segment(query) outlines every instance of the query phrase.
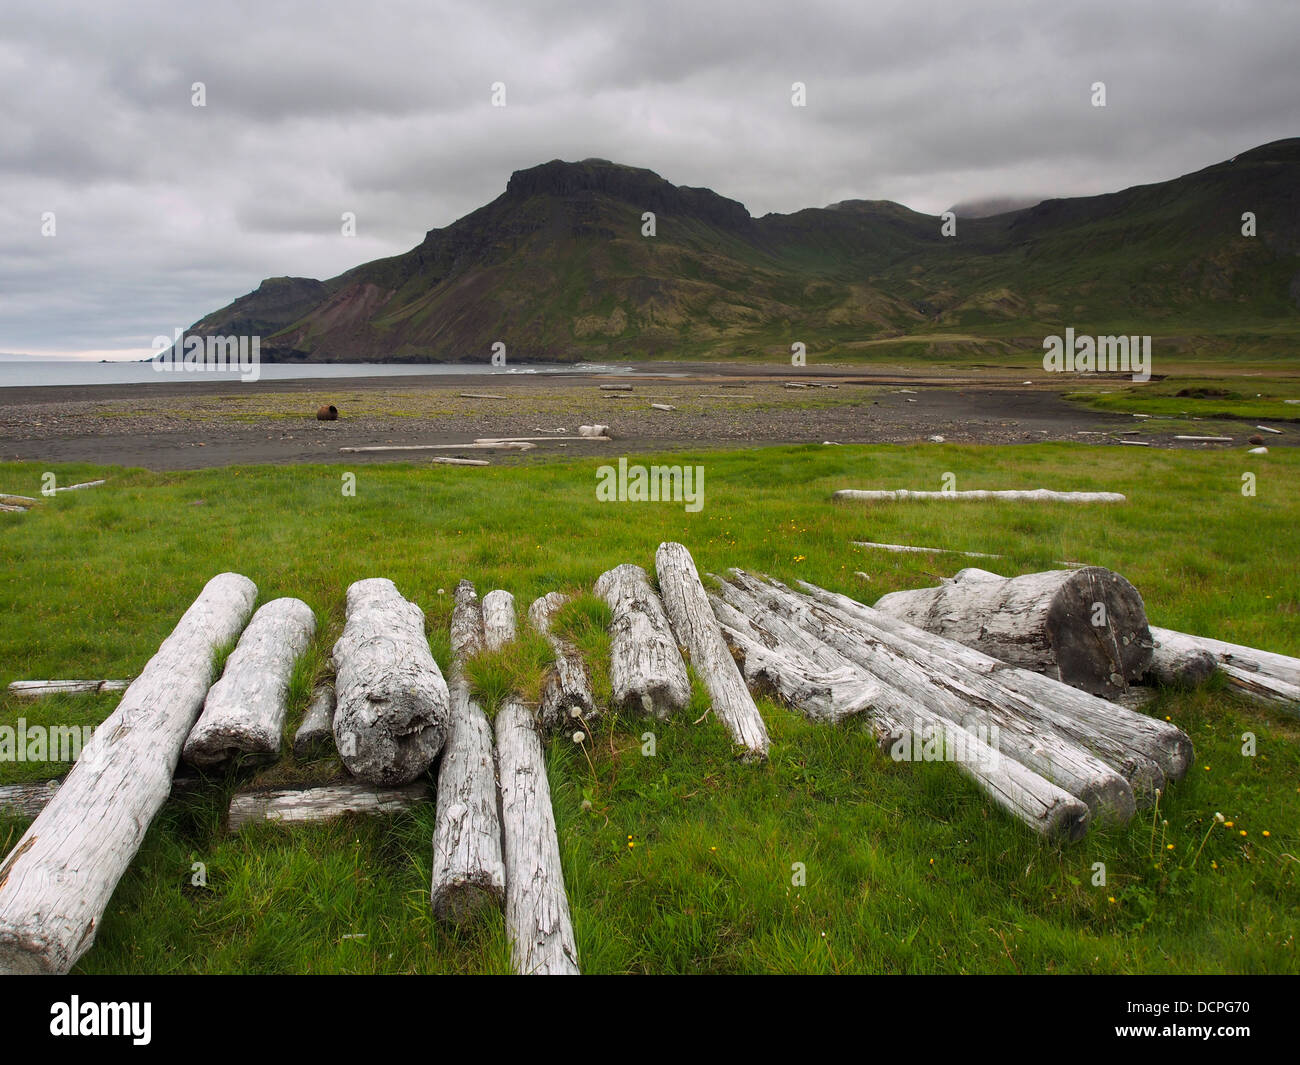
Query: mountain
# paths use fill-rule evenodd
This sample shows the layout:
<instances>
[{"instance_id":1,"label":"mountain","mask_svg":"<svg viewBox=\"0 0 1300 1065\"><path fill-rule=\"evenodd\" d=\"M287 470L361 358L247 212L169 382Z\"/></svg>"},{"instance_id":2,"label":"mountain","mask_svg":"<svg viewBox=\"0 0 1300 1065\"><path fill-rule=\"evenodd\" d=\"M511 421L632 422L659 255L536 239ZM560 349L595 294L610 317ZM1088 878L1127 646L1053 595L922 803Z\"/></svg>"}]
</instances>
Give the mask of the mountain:
<instances>
[{"instance_id":1,"label":"mountain","mask_svg":"<svg viewBox=\"0 0 1300 1065\"><path fill-rule=\"evenodd\" d=\"M947 210L960 218L982 219L1031 207L1042 201L1043 197L1021 197L1005 196L966 201L951 206Z\"/></svg>"},{"instance_id":2,"label":"mountain","mask_svg":"<svg viewBox=\"0 0 1300 1065\"><path fill-rule=\"evenodd\" d=\"M494 342L504 342L510 362L779 355L801 340L811 353L846 353L874 338L970 330L1010 337L1057 332L1065 324L1101 333L1295 331L1300 296L1300 138L1272 143L1181 178L1100 196L1048 200L989 218L958 217L956 236L941 236L941 221L892 202L853 200L785 215L751 216L743 205L707 189L675 186L652 172L593 158L575 163L554 161L513 173L503 194L400 255L363 264L330 280L275 277L192 326L191 334L260 335L263 358L277 361L489 361ZM1259 236L1241 235L1244 211L1255 212ZM642 236L643 212L655 213L656 235Z\"/></svg>"}]
</instances>

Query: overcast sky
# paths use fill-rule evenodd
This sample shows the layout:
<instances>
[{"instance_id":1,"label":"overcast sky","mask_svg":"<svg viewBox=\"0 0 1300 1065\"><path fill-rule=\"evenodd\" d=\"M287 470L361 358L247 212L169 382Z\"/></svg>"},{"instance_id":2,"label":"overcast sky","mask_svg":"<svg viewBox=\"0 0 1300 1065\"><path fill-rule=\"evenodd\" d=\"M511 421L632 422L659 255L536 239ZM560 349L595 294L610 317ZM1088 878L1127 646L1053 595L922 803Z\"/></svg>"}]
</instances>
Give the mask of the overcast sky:
<instances>
[{"instance_id":1,"label":"overcast sky","mask_svg":"<svg viewBox=\"0 0 1300 1065\"><path fill-rule=\"evenodd\" d=\"M276 274L328 278L360 262L401 252L502 192L512 171L550 160L598 156L654 170L676 184L707 186L762 215L853 198L892 199L934 214L959 201L992 196L1093 194L1178 176L1271 140L1300 135L1300 3L1295 0L1059 0L724 3L697 0L626 4L613 0L284 2L4 0L0 54L0 352L142 358L154 336L184 327ZM356 213L357 236L341 236L341 214ZM790 104L794 81L806 83L807 107ZM492 107L491 86L506 83L506 107ZM1105 82L1107 107L1093 107L1091 86ZM205 85L206 107L192 106L194 82ZM55 236L42 236L44 213L54 212Z\"/></svg>"}]
</instances>

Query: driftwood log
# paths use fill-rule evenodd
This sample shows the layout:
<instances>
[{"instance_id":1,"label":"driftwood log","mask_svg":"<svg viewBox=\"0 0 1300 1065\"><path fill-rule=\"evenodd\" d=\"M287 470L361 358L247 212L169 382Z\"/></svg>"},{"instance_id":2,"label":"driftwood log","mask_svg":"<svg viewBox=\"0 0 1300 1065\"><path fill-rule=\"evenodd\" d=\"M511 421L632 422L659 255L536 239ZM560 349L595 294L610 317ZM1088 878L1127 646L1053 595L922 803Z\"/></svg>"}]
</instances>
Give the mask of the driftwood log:
<instances>
[{"instance_id":1,"label":"driftwood log","mask_svg":"<svg viewBox=\"0 0 1300 1065\"><path fill-rule=\"evenodd\" d=\"M532 712L518 700L510 699L496 716L496 737L505 877L505 923L510 940L513 970L520 974L579 974L578 955L561 866L558 841L543 750Z\"/></svg>"},{"instance_id":2,"label":"driftwood log","mask_svg":"<svg viewBox=\"0 0 1300 1065\"><path fill-rule=\"evenodd\" d=\"M801 582L806 593L848 615L868 631L890 636L897 645L923 648L934 653L952 669L957 668L994 682L998 687L1023 697L1016 711L1027 720L1057 730L1122 773L1139 795L1149 801L1155 789L1184 777L1194 755L1189 737L1176 727L1029 670L1014 667L954 641L930 633L841 595Z\"/></svg>"},{"instance_id":3,"label":"driftwood log","mask_svg":"<svg viewBox=\"0 0 1300 1065\"><path fill-rule=\"evenodd\" d=\"M265 821L292 824L320 822L351 814L389 816L412 809L428 800L428 787L423 781L392 788L378 787L357 781L347 781L308 789L238 792L232 798L228 813L228 830L233 834L250 824Z\"/></svg>"},{"instance_id":4,"label":"driftwood log","mask_svg":"<svg viewBox=\"0 0 1300 1065\"><path fill-rule=\"evenodd\" d=\"M956 491L870 490L843 489L835 492L833 497L836 501L849 502L918 500L937 500L954 502L975 501L1096 503L1126 502L1126 497L1120 493L1098 492L1065 492L1042 489L1028 490L978 490Z\"/></svg>"},{"instance_id":5,"label":"driftwood log","mask_svg":"<svg viewBox=\"0 0 1300 1065\"><path fill-rule=\"evenodd\" d=\"M1004 760L1011 759L1085 803L1092 817L1122 822L1132 817L1137 804L1130 784L1119 771L1039 718L1029 722L1019 712L1022 700L975 676L966 675L945 658L874 632L831 606L794 593L779 584L766 585L738 572L735 578L754 602L823 642L844 660L866 671L880 686L895 690L905 702L976 735L997 749Z\"/></svg>"},{"instance_id":6,"label":"driftwood log","mask_svg":"<svg viewBox=\"0 0 1300 1065\"><path fill-rule=\"evenodd\" d=\"M1124 577L1098 566L1073 570L1052 570L1008 579L970 567L939 587L896 592L878 599L875 609L928 631L962 643L1008 663L1039 672L1100 696L1114 695L1143 677L1151 662L1152 640L1141 595Z\"/></svg>"},{"instance_id":7,"label":"driftwood log","mask_svg":"<svg viewBox=\"0 0 1300 1065\"><path fill-rule=\"evenodd\" d=\"M293 751L295 758L304 761L325 756L333 750L333 720L336 706L334 684L329 682L317 686L314 690L306 712L293 740Z\"/></svg>"},{"instance_id":8,"label":"driftwood log","mask_svg":"<svg viewBox=\"0 0 1300 1065\"><path fill-rule=\"evenodd\" d=\"M691 696L690 682L680 650L672 633L661 600L651 587L645 571L639 566L624 564L603 573L595 583L595 593L606 601L612 610L610 676L614 703L618 706L641 711L661 719L686 706Z\"/></svg>"},{"instance_id":9,"label":"driftwood log","mask_svg":"<svg viewBox=\"0 0 1300 1065\"><path fill-rule=\"evenodd\" d=\"M1203 660L1206 655L1211 659L1213 667L1224 674L1231 689L1255 701L1294 710L1300 706L1300 659L1206 637L1197 636L1153 626L1151 630L1157 645L1153 671L1159 679L1189 658Z\"/></svg>"},{"instance_id":10,"label":"driftwood log","mask_svg":"<svg viewBox=\"0 0 1300 1065\"><path fill-rule=\"evenodd\" d=\"M533 601L529 610L529 619L534 629L546 637L555 654L554 662L544 678L538 716L542 730L553 730L562 727L573 718L580 718L590 723L596 715L596 708L585 663L577 647L553 633L552 625L555 615L567 601L567 597L560 592L552 592Z\"/></svg>"},{"instance_id":11,"label":"driftwood log","mask_svg":"<svg viewBox=\"0 0 1300 1065\"><path fill-rule=\"evenodd\" d=\"M309 605L295 598L279 598L259 607L224 666L223 676L209 689L202 712L184 745L183 758L194 766L213 766L239 756L264 763L275 760L280 752L287 709L288 690L295 663L308 647L315 633L315 617Z\"/></svg>"},{"instance_id":12,"label":"driftwood log","mask_svg":"<svg viewBox=\"0 0 1300 1065\"><path fill-rule=\"evenodd\" d=\"M487 651L495 651L514 640L517 633L515 604L513 595L507 591L498 589L489 592L482 598L483 645Z\"/></svg>"},{"instance_id":13,"label":"driftwood log","mask_svg":"<svg viewBox=\"0 0 1300 1065\"><path fill-rule=\"evenodd\" d=\"M183 743L199 714L212 679L213 659L219 649L237 636L251 613L258 590L248 578L228 572L211 579L96 733L60 789L0 865L0 972L66 972L92 944L106 905L169 791Z\"/></svg>"},{"instance_id":14,"label":"driftwood log","mask_svg":"<svg viewBox=\"0 0 1300 1065\"><path fill-rule=\"evenodd\" d=\"M106 693L126 690L131 681L121 680L50 680L46 681L16 681L9 683L8 692L17 698L34 699L49 695L66 694Z\"/></svg>"},{"instance_id":15,"label":"driftwood log","mask_svg":"<svg viewBox=\"0 0 1300 1065\"><path fill-rule=\"evenodd\" d=\"M332 652L336 668L336 709L333 726L336 745L346 768L356 776L372 784L395 786L409 783L429 768L444 745L450 712L448 689L424 635L424 612L401 596L392 581L382 577L357 581L347 589L347 623Z\"/></svg>"},{"instance_id":16,"label":"driftwood log","mask_svg":"<svg viewBox=\"0 0 1300 1065\"><path fill-rule=\"evenodd\" d=\"M970 778L995 804L1045 838L1078 838L1086 831L1091 815L1087 804L999 750L997 736L976 732L932 712L905 684L902 688L867 671L862 663L846 656L793 618L784 617L780 608L772 611L734 585L721 584L721 595L742 607L754 631L762 633L765 641L782 646L788 654L798 655L818 669L834 674L852 670L864 683L865 709L881 747L897 760L951 760L959 771ZM781 670L781 662L769 659L770 668Z\"/></svg>"},{"instance_id":17,"label":"driftwood log","mask_svg":"<svg viewBox=\"0 0 1300 1065\"><path fill-rule=\"evenodd\" d=\"M681 543L667 542L659 545L656 555L656 570L665 610L678 644L686 648L692 663L710 693L713 712L727 729L734 743L743 748L748 758L761 760L767 758L770 742L764 722L738 668L727 647L689 551Z\"/></svg>"},{"instance_id":18,"label":"driftwood log","mask_svg":"<svg viewBox=\"0 0 1300 1065\"><path fill-rule=\"evenodd\" d=\"M452 710L448 736L439 767L430 902L436 917L457 924L466 922L485 907L500 906L506 890L492 730L484 711L471 697L469 684L464 674L464 662L483 646L483 621L481 607L473 584L461 579L454 593L455 601L450 626L452 661L450 691Z\"/></svg>"}]
</instances>

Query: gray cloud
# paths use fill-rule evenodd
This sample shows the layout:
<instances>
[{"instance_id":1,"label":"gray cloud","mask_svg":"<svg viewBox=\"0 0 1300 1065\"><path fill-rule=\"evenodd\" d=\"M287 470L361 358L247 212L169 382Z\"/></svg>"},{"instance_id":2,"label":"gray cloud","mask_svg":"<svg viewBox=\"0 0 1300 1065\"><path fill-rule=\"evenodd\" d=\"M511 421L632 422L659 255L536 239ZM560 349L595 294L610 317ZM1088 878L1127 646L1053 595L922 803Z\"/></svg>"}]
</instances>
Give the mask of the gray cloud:
<instances>
[{"instance_id":1,"label":"gray cloud","mask_svg":"<svg viewBox=\"0 0 1300 1065\"><path fill-rule=\"evenodd\" d=\"M929 0L870 3L645 3L632 8L581 0L485 5L464 0L353 5L305 0L214 6L193 0L132 5L8 0L0 47L0 351L147 351L152 336L187 324L277 274L328 277L369 258L395 254L501 193L512 170L557 158L603 157L653 169L675 183L708 186L762 215L853 198L894 199L926 212L988 196L1093 194L1179 175L1296 131L1300 7L1289 0L1189 0L1175 9L1120 0L1054 5L1018 0L960 5ZM490 85L506 82L508 107L489 106ZM789 105L793 81L807 83L808 107ZM1092 82L1106 82L1108 107L1089 104ZM357 214L357 237L339 234L344 211ZM191 107L191 84L205 82L207 107ZM45 211L56 212L57 236L40 236Z\"/></svg>"}]
</instances>

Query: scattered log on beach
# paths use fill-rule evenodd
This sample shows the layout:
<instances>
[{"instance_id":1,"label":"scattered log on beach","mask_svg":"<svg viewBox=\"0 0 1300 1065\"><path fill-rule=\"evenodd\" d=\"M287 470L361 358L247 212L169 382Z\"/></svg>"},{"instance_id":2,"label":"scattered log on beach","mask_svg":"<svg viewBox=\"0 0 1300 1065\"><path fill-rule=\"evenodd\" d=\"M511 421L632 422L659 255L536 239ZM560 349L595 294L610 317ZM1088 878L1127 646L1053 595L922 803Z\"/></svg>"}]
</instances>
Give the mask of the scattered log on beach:
<instances>
[{"instance_id":1,"label":"scattered log on beach","mask_svg":"<svg viewBox=\"0 0 1300 1065\"><path fill-rule=\"evenodd\" d=\"M9 694L19 698L34 699L49 695L65 694L109 693L125 690L131 684L128 680L47 680L43 681L12 681L8 687Z\"/></svg>"},{"instance_id":2,"label":"scattered log on beach","mask_svg":"<svg viewBox=\"0 0 1300 1065\"><path fill-rule=\"evenodd\" d=\"M580 437L590 439L609 439L610 426L602 424L594 424L590 425L579 425L578 432Z\"/></svg>"},{"instance_id":3,"label":"scattered log on beach","mask_svg":"<svg viewBox=\"0 0 1300 1065\"><path fill-rule=\"evenodd\" d=\"M473 466L478 467L489 466L490 462L486 460L441 456L432 456L428 461L432 463L461 466Z\"/></svg>"},{"instance_id":4,"label":"scattered log on beach","mask_svg":"<svg viewBox=\"0 0 1300 1065\"><path fill-rule=\"evenodd\" d=\"M666 412L671 412L677 410L676 406L662 403L651 403L649 408Z\"/></svg>"},{"instance_id":5,"label":"scattered log on beach","mask_svg":"<svg viewBox=\"0 0 1300 1065\"><path fill-rule=\"evenodd\" d=\"M999 555L953 549L944 549L914 546L889 544L866 541L852 541L853 546L899 553L914 553L937 554L946 553L959 554L966 557L989 558L1003 558Z\"/></svg>"},{"instance_id":6,"label":"scattered log on beach","mask_svg":"<svg viewBox=\"0 0 1300 1065\"><path fill-rule=\"evenodd\" d=\"M658 718L665 718L688 704L691 690L686 668L660 599L651 587L646 572L639 566L625 563L602 574L594 586L595 593L606 601L612 610L610 676L614 703L618 706L640 711Z\"/></svg>"},{"instance_id":7,"label":"scattered log on beach","mask_svg":"<svg viewBox=\"0 0 1300 1065\"><path fill-rule=\"evenodd\" d=\"M214 655L240 632L252 611L258 590L251 580L237 574L225 573L211 579L87 745L66 780L0 865L0 973L38 972L65 973L92 944L109 900L168 793L184 741L200 712L211 681Z\"/></svg>"},{"instance_id":8,"label":"scattered log on beach","mask_svg":"<svg viewBox=\"0 0 1300 1065\"><path fill-rule=\"evenodd\" d=\"M1100 492L1065 492L1042 489L1006 491L982 490L952 491L870 490L845 489L834 492L833 499L841 502L938 500L955 502L976 501L1058 502L1069 503L1126 503L1126 497L1120 493Z\"/></svg>"},{"instance_id":9,"label":"scattered log on beach","mask_svg":"<svg viewBox=\"0 0 1300 1065\"><path fill-rule=\"evenodd\" d=\"M509 397L501 394L471 393L460 393L458 398L505 400Z\"/></svg>"},{"instance_id":10,"label":"scattered log on beach","mask_svg":"<svg viewBox=\"0 0 1300 1065\"><path fill-rule=\"evenodd\" d=\"M551 592L531 603L528 615L533 628L547 638L555 654L554 662L543 681L538 723L545 730L556 730L577 717L589 722L596 716L596 708L586 667L579 650L572 644L556 635L551 627L555 616L568 597L558 592Z\"/></svg>"},{"instance_id":11,"label":"scattered log on beach","mask_svg":"<svg viewBox=\"0 0 1300 1065\"><path fill-rule=\"evenodd\" d=\"M306 651L315 633L315 618L310 606L296 598L279 598L258 609L228 659L222 675L209 690L202 713L185 742L182 755L189 764L202 767L217 765L237 757L259 762L272 762L279 756L286 714L289 685L296 661Z\"/></svg>"},{"instance_id":12,"label":"scattered log on beach","mask_svg":"<svg viewBox=\"0 0 1300 1065\"><path fill-rule=\"evenodd\" d=\"M347 447L339 447L340 453L366 453L439 450L467 450L486 449L524 451L533 449L535 445L525 441L503 441L501 442L477 442L457 444L386 445Z\"/></svg>"},{"instance_id":13,"label":"scattered log on beach","mask_svg":"<svg viewBox=\"0 0 1300 1065\"><path fill-rule=\"evenodd\" d=\"M347 589L347 624L332 651L336 669L336 711L333 726L336 745L346 768L354 775L372 784L395 786L409 783L427 770L443 747L450 713L448 688L428 646L421 608L403 598L390 579L372 578L355 582Z\"/></svg>"},{"instance_id":14,"label":"scattered log on beach","mask_svg":"<svg viewBox=\"0 0 1300 1065\"><path fill-rule=\"evenodd\" d=\"M498 589L489 592L484 596L481 605L483 621L483 642L486 650L495 651L514 640L517 633L515 603L512 593Z\"/></svg>"},{"instance_id":15,"label":"scattered log on beach","mask_svg":"<svg viewBox=\"0 0 1300 1065\"><path fill-rule=\"evenodd\" d=\"M1155 790L1184 777L1194 753L1189 737L1173 725L1133 711L1030 670L1015 667L959 643L931 633L846 597L800 581L805 594L851 617L861 627L899 645L921 648L934 653L950 669L958 667L1022 697L1015 710L1027 720L1056 730L1091 751L1130 781L1139 799L1149 800Z\"/></svg>"},{"instance_id":16,"label":"scattered log on beach","mask_svg":"<svg viewBox=\"0 0 1300 1065\"><path fill-rule=\"evenodd\" d=\"M1173 440L1187 442L1220 443L1232 443L1233 437L1221 436L1194 435L1176 435Z\"/></svg>"},{"instance_id":17,"label":"scattered log on beach","mask_svg":"<svg viewBox=\"0 0 1300 1065\"><path fill-rule=\"evenodd\" d=\"M1152 670L1161 681L1182 662L1188 659L1200 660L1209 655L1215 669L1224 673L1230 689L1255 701L1295 710L1300 707L1300 659L1241 645L1154 626L1150 629L1157 646ZM1195 683L1193 678L1182 683Z\"/></svg>"},{"instance_id":18,"label":"scattered log on beach","mask_svg":"<svg viewBox=\"0 0 1300 1065\"><path fill-rule=\"evenodd\" d=\"M713 712L731 735L733 742L745 750L747 758L760 760L767 758L770 742L764 722L724 640L689 551L681 543L667 542L659 544L656 555L656 570L665 610L677 643L686 648L692 663L710 693Z\"/></svg>"},{"instance_id":19,"label":"scattered log on beach","mask_svg":"<svg viewBox=\"0 0 1300 1065\"><path fill-rule=\"evenodd\" d=\"M605 391L627 391L629 392L633 390L633 384L618 383L620 384L603 384L599 386L600 390Z\"/></svg>"},{"instance_id":20,"label":"scattered log on beach","mask_svg":"<svg viewBox=\"0 0 1300 1065\"><path fill-rule=\"evenodd\" d=\"M511 946L512 967L517 974L579 974L578 954L565 887L543 749L531 710L516 699L509 699L496 716L496 738L505 878L505 923Z\"/></svg>"},{"instance_id":21,"label":"scattered log on beach","mask_svg":"<svg viewBox=\"0 0 1300 1065\"><path fill-rule=\"evenodd\" d=\"M296 824L320 822L347 815L390 816L413 809L428 801L428 786L423 780L399 787L380 787L357 781L346 781L308 789L237 792L232 798L227 817L228 831L233 834L252 823L269 822Z\"/></svg>"},{"instance_id":22,"label":"scattered log on beach","mask_svg":"<svg viewBox=\"0 0 1300 1065\"><path fill-rule=\"evenodd\" d=\"M1079 569L1046 571L1008 579L973 567L960 571L954 579L939 586L887 594L875 602L875 609L928 631L962 643L1008 663L1039 672L1102 697L1120 692L1143 677L1150 663L1152 640L1141 595L1124 577L1099 566Z\"/></svg>"},{"instance_id":23,"label":"scattered log on beach","mask_svg":"<svg viewBox=\"0 0 1300 1065\"><path fill-rule=\"evenodd\" d=\"M334 748L333 721L336 705L334 683L325 683L315 687L306 712L293 740L294 757L301 761L322 757L332 752Z\"/></svg>"},{"instance_id":24,"label":"scattered log on beach","mask_svg":"<svg viewBox=\"0 0 1300 1065\"><path fill-rule=\"evenodd\" d=\"M455 602L450 624L451 664L451 724L439 767L430 902L435 917L456 924L468 922L483 908L501 905L506 891L492 729L483 710L472 698L463 663L482 648L484 641L483 615L474 585L461 579L454 593Z\"/></svg>"},{"instance_id":25,"label":"scattered log on beach","mask_svg":"<svg viewBox=\"0 0 1300 1065\"><path fill-rule=\"evenodd\" d=\"M1087 805L1091 818L1126 822L1137 809L1133 789L1121 772L1047 722L1019 697L979 676L966 673L947 658L870 630L831 606L797 594L777 583L766 584L738 571L733 578L752 604L751 616L766 617L765 610L826 645L842 659L867 672L884 690L895 692L895 718L899 701L979 737L998 751Z\"/></svg>"}]
</instances>

